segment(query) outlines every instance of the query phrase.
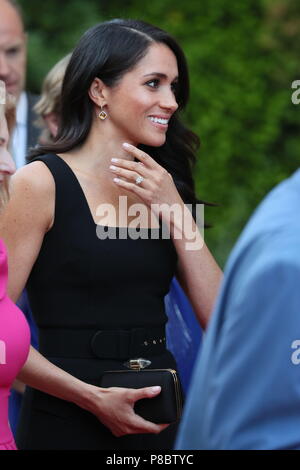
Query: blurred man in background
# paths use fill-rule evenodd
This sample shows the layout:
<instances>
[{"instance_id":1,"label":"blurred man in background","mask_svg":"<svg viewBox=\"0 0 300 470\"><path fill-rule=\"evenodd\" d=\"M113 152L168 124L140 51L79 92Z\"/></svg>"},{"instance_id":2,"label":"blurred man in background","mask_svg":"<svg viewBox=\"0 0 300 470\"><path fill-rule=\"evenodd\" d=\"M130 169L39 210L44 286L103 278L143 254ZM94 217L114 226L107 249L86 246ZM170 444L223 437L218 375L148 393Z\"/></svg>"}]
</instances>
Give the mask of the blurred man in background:
<instances>
[{"instance_id":1,"label":"blurred man in background","mask_svg":"<svg viewBox=\"0 0 300 470\"><path fill-rule=\"evenodd\" d=\"M4 81L8 92L15 96L17 102L16 125L13 135L12 142L12 152L17 167L24 165L28 148L35 145L40 131L32 124L36 117L32 109L37 99L38 98L29 93L25 92L26 70L27 36L24 30L24 25L19 8L15 2L11 0L0 0L0 79Z\"/></svg>"}]
</instances>

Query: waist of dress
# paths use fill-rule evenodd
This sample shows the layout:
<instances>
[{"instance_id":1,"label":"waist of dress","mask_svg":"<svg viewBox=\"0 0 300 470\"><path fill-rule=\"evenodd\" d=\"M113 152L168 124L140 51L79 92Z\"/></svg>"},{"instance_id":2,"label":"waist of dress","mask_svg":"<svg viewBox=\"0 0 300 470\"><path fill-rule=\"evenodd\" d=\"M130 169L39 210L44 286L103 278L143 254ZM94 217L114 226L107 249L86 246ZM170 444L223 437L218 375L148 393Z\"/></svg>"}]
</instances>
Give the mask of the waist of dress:
<instances>
[{"instance_id":1,"label":"waist of dress","mask_svg":"<svg viewBox=\"0 0 300 470\"><path fill-rule=\"evenodd\" d=\"M161 355L166 349L166 344L165 325L162 325L154 327L112 330L102 329L83 329L49 328L40 328L39 333L39 351L46 356L66 358L91 358L125 360L139 357Z\"/></svg>"}]
</instances>

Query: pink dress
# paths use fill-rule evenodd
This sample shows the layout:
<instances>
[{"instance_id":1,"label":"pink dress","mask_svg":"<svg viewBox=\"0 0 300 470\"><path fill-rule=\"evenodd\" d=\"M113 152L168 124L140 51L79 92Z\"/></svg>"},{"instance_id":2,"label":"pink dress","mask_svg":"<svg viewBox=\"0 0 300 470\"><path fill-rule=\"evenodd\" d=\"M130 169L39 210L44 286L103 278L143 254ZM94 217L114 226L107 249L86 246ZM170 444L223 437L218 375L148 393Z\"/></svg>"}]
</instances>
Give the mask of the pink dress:
<instances>
[{"instance_id":1,"label":"pink dress","mask_svg":"<svg viewBox=\"0 0 300 470\"><path fill-rule=\"evenodd\" d=\"M16 450L15 442L8 422L8 399L11 386L15 378L27 359L30 343L30 331L26 320L23 314L11 300L6 295L7 276L8 272L6 248L0 239L0 450Z\"/></svg>"}]
</instances>

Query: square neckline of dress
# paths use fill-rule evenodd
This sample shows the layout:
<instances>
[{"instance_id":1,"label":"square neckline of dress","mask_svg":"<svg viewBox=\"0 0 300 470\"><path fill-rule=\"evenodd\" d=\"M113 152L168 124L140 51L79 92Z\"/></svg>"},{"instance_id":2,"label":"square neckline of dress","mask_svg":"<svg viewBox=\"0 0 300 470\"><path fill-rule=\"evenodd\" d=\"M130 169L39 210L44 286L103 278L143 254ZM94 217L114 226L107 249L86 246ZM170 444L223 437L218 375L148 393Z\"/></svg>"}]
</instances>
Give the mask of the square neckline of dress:
<instances>
[{"instance_id":1,"label":"square neckline of dress","mask_svg":"<svg viewBox=\"0 0 300 470\"><path fill-rule=\"evenodd\" d=\"M132 229L136 230L137 229L129 226L121 226L103 225L96 222L94 218L90 207L87 198L78 178L70 166L65 160L55 153L52 153L66 166L75 182L81 194L84 201L84 203L88 212L89 216L90 219L95 226L95 227L99 226L100 227L118 229L125 229L129 230ZM160 230L161 228L161 220L160 223L160 227L139 227L139 230L150 231L156 230Z\"/></svg>"}]
</instances>

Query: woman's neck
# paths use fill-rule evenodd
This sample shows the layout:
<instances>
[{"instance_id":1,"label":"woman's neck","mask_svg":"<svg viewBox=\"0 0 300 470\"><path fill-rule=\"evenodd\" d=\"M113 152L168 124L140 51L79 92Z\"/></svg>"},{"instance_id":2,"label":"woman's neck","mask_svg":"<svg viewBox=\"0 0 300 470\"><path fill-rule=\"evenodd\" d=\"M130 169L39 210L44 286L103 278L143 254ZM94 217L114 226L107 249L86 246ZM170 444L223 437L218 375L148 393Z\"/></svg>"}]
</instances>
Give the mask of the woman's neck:
<instances>
[{"instance_id":1,"label":"woman's neck","mask_svg":"<svg viewBox=\"0 0 300 470\"><path fill-rule=\"evenodd\" d=\"M105 126L106 123L98 123L100 124L104 124L102 128L96 122L92 127L86 141L79 147L66 153L60 154L67 162L74 165L79 169L96 174L108 169L111 164L111 158L119 158L131 160L135 159L131 156L123 149L122 144L127 141L129 143L135 144L121 135L116 135L116 133L110 132L110 126Z\"/></svg>"}]
</instances>

